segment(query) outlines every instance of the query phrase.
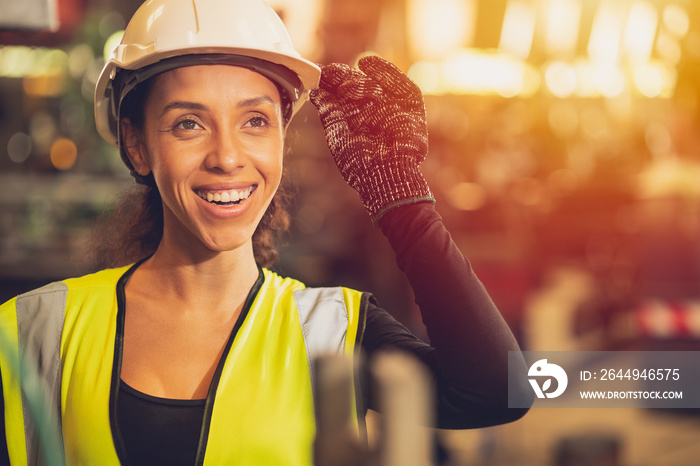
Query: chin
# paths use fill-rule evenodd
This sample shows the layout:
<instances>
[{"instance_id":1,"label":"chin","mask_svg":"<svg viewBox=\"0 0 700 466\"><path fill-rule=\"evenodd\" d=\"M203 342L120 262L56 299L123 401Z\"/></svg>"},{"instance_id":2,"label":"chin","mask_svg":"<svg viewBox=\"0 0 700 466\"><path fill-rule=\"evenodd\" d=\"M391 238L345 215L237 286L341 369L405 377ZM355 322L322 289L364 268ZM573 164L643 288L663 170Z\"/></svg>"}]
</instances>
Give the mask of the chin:
<instances>
[{"instance_id":1,"label":"chin","mask_svg":"<svg viewBox=\"0 0 700 466\"><path fill-rule=\"evenodd\" d=\"M221 253L236 251L244 251L248 248L252 252L252 235L236 239L229 236L224 238L211 238L202 241L205 247L211 251Z\"/></svg>"}]
</instances>

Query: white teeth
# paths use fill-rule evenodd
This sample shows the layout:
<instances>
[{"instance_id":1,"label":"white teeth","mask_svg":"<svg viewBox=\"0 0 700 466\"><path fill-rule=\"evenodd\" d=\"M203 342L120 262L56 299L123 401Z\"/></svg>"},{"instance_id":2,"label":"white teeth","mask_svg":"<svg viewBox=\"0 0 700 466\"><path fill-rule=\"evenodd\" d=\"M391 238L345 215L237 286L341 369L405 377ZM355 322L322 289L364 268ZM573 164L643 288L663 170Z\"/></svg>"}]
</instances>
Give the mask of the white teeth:
<instances>
[{"instance_id":1,"label":"white teeth","mask_svg":"<svg viewBox=\"0 0 700 466\"><path fill-rule=\"evenodd\" d=\"M197 191L198 196L210 202L224 202L222 203L237 202L246 199L252 194L255 187L251 186L242 190L233 190L214 192L205 192Z\"/></svg>"}]
</instances>

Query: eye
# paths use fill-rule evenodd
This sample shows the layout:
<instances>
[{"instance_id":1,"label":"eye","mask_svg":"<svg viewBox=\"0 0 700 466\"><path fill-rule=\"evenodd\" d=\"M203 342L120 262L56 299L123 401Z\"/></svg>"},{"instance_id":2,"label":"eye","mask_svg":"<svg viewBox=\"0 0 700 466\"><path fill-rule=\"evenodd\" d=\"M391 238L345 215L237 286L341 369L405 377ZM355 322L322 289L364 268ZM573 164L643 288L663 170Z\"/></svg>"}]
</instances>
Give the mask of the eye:
<instances>
[{"instance_id":1,"label":"eye","mask_svg":"<svg viewBox=\"0 0 700 466\"><path fill-rule=\"evenodd\" d=\"M269 126L270 122L269 121L266 117L260 116L254 116L247 121L245 126L256 127L262 127Z\"/></svg>"},{"instance_id":2,"label":"eye","mask_svg":"<svg viewBox=\"0 0 700 466\"><path fill-rule=\"evenodd\" d=\"M185 119L180 121L175 125L174 129L187 130L193 130L200 129L202 128L197 121L196 121L192 119Z\"/></svg>"}]
</instances>

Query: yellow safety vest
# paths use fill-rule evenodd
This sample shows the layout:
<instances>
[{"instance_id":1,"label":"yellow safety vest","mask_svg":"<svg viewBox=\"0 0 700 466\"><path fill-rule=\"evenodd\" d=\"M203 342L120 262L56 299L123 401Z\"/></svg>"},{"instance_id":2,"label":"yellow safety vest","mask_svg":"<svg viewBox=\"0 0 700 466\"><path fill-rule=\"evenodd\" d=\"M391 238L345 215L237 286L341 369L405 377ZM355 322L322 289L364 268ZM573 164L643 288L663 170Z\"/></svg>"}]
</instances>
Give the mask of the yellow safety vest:
<instances>
[{"instance_id":1,"label":"yellow safety vest","mask_svg":"<svg viewBox=\"0 0 700 466\"><path fill-rule=\"evenodd\" d=\"M197 464L261 465L266 464L311 465L315 430L313 373L311 362L316 356L327 353L354 355L363 331L367 295L345 288L307 288L301 283L261 268L261 274L244 307L245 316L234 330L215 374L206 404ZM11 300L0 307L0 331L16 351L0 353L5 410L6 439L12 464L44 464L37 437L36 422L52 422L67 464L119 464L116 406L121 358L124 306L123 285L137 266L130 266L54 283ZM29 379L12 369L19 363L20 354L37 364L40 379L48 395L49 421L37 419L31 415L27 397L21 395Z\"/></svg>"}]
</instances>

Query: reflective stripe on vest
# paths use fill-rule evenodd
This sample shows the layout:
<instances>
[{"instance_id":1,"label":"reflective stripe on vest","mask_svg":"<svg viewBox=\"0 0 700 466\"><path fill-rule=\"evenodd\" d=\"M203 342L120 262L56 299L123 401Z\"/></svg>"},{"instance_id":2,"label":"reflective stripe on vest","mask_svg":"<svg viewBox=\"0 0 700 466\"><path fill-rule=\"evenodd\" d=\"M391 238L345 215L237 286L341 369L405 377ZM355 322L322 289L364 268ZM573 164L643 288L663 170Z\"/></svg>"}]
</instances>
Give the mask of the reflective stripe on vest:
<instances>
[{"instance_id":1,"label":"reflective stripe on vest","mask_svg":"<svg viewBox=\"0 0 700 466\"><path fill-rule=\"evenodd\" d=\"M65 306L68 288L64 283L56 282L21 296L16 301L19 349L21 357L26 360L35 362L39 378L43 383L47 398L48 416L45 422L53 423L52 427L58 436L59 444L62 444L61 416L60 404L61 396L61 373L60 346L65 314ZM43 464L35 422L30 412L29 401L23 392L22 401L27 459L28 465ZM53 453L63 456L62 452Z\"/></svg>"},{"instance_id":2,"label":"reflective stripe on vest","mask_svg":"<svg viewBox=\"0 0 700 466\"><path fill-rule=\"evenodd\" d=\"M314 373L314 366L313 361L320 356L338 354L354 355L357 344L361 342L364 323L364 316L362 312L349 313L347 308L356 309L361 309L365 306L361 301L363 295L346 288L334 287L336 288L308 288L294 292L296 302L308 355L308 359L313 387L314 399L317 399L317 378ZM358 380L354 380L353 394L355 399L355 408L352 412L354 423L362 438L366 436L364 420L364 409L358 396L359 389Z\"/></svg>"},{"instance_id":3,"label":"reflective stripe on vest","mask_svg":"<svg viewBox=\"0 0 700 466\"><path fill-rule=\"evenodd\" d=\"M341 289L337 288L308 288L293 292L298 311L303 335L308 355L308 360L312 381L316 380L313 371L313 362L316 357L327 354L344 354L346 330L348 325L348 315ZM312 386L313 391L316 396L316 387ZM328 312L329 308L335 312Z\"/></svg>"},{"instance_id":4,"label":"reflective stripe on vest","mask_svg":"<svg viewBox=\"0 0 700 466\"><path fill-rule=\"evenodd\" d=\"M256 398L271 404L265 395L281 396L275 385L282 381L288 384L290 399L280 408L261 408L272 417L277 414L284 419L291 411L297 415L300 433L293 436L284 422L278 422L287 432L275 432L274 419L257 419L257 428L268 430L271 437L289 438L290 450L297 449L298 460L290 464L311 464L311 444L315 431L313 415L313 395L304 395L305 389L314 392L311 361L317 356L328 352L353 356L361 318L362 294L345 288L304 288L302 284L264 270L265 281L260 289L226 359L216 395L206 445L204 464L217 464L231 458L232 443L238 438L245 441L247 404L240 401L246 397L260 405ZM98 441L91 435L87 442L99 444L103 464L117 462L108 419L108 406L103 406L110 397L104 393L111 385L111 380L106 380L105 365L111 367L114 354L108 347L114 343L114 315L116 282L126 269L115 269L104 273L53 284L21 296L1 307L0 325L8 328L7 309L15 307L18 345L30 360L36 361L49 393L52 411L59 425L64 411L63 426L69 462L95 458L95 452L84 457L81 453L83 447L70 444L74 441L85 442L85 429L77 425L86 412L105 411L84 428L102 432ZM3 369L9 451L14 463L41 464L34 424L22 398L22 426L18 426L12 409L13 397L20 391L13 389L14 378ZM253 336L276 319L286 321L285 310L296 308L296 323L281 323L287 329L281 335L288 340L265 344L262 353L245 347L244 342L262 345L264 338ZM95 343L101 343L100 355L91 354L88 359L101 358L100 369L87 371L88 379L99 380L91 387L81 375L85 366L76 347L86 346L81 350L95 349ZM94 310L84 311L83 306L94 307L104 299L102 317L91 336L85 336L94 320L79 319L80 314L95 315ZM61 335L65 339L86 337L86 345L61 343ZM243 426L237 436L231 431L232 413L237 413L236 422ZM24 451L19 452L16 444L19 430L24 431ZM261 378L260 383L245 383L251 374ZM248 457L249 463L237 460L237 464L263 464ZM302 367L296 347L304 353ZM266 367L280 373L264 375ZM247 427L254 427L256 420L252 416ZM68 316L64 325L64 310L68 306ZM294 328L300 328L300 336L296 338ZM67 366L61 368L61 356ZM95 400L83 400L86 396Z\"/></svg>"}]
</instances>

